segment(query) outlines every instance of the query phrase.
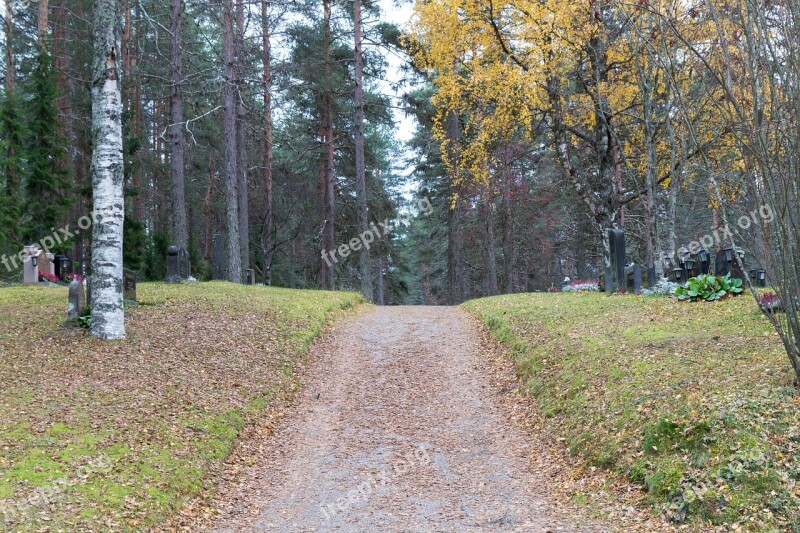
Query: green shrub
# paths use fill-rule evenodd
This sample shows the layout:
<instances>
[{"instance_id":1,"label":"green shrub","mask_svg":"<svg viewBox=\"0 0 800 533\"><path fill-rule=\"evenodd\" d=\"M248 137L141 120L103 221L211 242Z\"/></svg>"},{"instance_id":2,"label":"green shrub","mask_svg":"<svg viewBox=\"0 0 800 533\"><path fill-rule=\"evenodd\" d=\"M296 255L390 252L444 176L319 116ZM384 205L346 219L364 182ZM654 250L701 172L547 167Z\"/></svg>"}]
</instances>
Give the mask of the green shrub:
<instances>
[{"instance_id":1,"label":"green shrub","mask_svg":"<svg viewBox=\"0 0 800 533\"><path fill-rule=\"evenodd\" d=\"M743 292L742 285L742 280L737 278L731 278L729 273L724 277L705 274L688 279L686 286L677 288L675 294L680 300L699 301L713 301L721 299L727 296L734 296Z\"/></svg>"}]
</instances>

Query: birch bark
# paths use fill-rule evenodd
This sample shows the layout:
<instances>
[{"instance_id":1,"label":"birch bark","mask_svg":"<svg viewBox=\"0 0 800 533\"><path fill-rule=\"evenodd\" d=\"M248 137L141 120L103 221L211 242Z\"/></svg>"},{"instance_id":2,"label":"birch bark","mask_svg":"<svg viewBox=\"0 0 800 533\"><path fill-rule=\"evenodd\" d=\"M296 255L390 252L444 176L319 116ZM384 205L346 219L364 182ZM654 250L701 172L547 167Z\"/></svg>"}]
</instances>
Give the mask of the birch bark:
<instances>
[{"instance_id":1,"label":"birch bark","mask_svg":"<svg viewBox=\"0 0 800 533\"><path fill-rule=\"evenodd\" d=\"M116 2L112 0L97 0L94 13L94 80L92 86L92 122L93 150L91 168L93 192L92 277L92 316L91 335L104 339L122 339L125 335L123 300L123 226L124 222L122 111L120 79L117 61L119 48L116 32Z\"/></svg>"}]
</instances>

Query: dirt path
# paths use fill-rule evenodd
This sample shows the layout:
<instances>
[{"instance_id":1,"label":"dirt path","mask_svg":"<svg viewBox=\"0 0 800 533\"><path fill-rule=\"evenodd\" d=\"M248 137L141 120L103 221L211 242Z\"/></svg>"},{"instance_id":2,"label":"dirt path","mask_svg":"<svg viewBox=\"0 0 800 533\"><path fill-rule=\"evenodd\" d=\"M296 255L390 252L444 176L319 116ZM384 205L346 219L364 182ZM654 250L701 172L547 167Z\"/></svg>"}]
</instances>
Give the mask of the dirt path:
<instances>
[{"instance_id":1,"label":"dirt path","mask_svg":"<svg viewBox=\"0 0 800 533\"><path fill-rule=\"evenodd\" d=\"M266 454L251 467L246 481L240 486L215 529L223 531L271 531L291 533L313 531L364 532L573 531L546 502L546 483L528 469L529 450L522 432L510 426L498 407L497 394L484 377L478 337L465 313L458 308L426 307L381 307L344 321L315 350L316 360L298 406L264 448Z\"/></svg>"}]
</instances>

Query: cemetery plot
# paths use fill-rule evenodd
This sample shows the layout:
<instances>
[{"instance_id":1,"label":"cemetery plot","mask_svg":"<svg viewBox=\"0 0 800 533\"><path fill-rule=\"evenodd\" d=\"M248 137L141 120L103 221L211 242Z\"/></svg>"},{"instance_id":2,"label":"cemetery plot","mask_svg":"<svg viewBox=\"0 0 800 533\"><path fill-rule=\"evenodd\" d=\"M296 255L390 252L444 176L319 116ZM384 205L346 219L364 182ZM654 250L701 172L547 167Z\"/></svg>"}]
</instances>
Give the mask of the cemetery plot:
<instances>
[{"instance_id":1,"label":"cemetery plot","mask_svg":"<svg viewBox=\"0 0 800 533\"><path fill-rule=\"evenodd\" d=\"M691 524L708 531L714 525L748 524L758 531L789 530L800 521L800 495L795 484L800 467L800 445L796 436L800 422L792 369L787 367L781 342L753 299L740 298L702 305L687 305L670 298L610 297L600 294L554 294L539 293L489 298L467 303L466 308L489 324L496 336L510 346L523 382L545 417L544 429L560 435L569 451L589 466L613 471L621 484L632 483L646 491L645 504L652 505L677 525ZM574 495L593 502L591 492ZM622 497L643 493L623 491Z\"/></svg>"},{"instance_id":2,"label":"cemetery plot","mask_svg":"<svg viewBox=\"0 0 800 533\"><path fill-rule=\"evenodd\" d=\"M8 530L86 530L100 527L110 530L139 530L155 524L183 501L200 490L209 466L225 457L243 425L263 407L270 392L282 383L295 361L335 311L361 302L356 294L245 287L218 283L172 285L141 283L135 289L140 306L128 310L128 338L111 343L88 337L82 330L62 328L68 294L73 292L77 308L82 307L79 282L70 287L20 286L0 290L0 389L4 400L0 404L0 516Z\"/></svg>"}]
</instances>

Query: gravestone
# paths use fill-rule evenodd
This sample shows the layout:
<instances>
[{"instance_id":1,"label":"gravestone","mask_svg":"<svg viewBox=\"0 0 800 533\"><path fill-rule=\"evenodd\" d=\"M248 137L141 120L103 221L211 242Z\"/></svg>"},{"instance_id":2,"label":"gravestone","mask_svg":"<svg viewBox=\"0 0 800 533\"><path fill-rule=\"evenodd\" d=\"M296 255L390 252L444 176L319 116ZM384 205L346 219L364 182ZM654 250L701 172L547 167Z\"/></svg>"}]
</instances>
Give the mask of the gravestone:
<instances>
[{"instance_id":1,"label":"gravestone","mask_svg":"<svg viewBox=\"0 0 800 533\"><path fill-rule=\"evenodd\" d=\"M649 288L653 288L656 284L658 281L656 274L656 269L653 267L647 269L647 284Z\"/></svg>"},{"instance_id":2,"label":"gravestone","mask_svg":"<svg viewBox=\"0 0 800 533\"><path fill-rule=\"evenodd\" d=\"M730 264L726 258L726 250L720 250L716 253L715 262L715 272L714 270L716 276L724 276L730 272Z\"/></svg>"},{"instance_id":3,"label":"gravestone","mask_svg":"<svg viewBox=\"0 0 800 533\"><path fill-rule=\"evenodd\" d=\"M39 268L38 263L41 252L37 246L24 246L25 257L23 259L23 283L28 284L36 284L39 280ZM36 264L34 267L34 261Z\"/></svg>"},{"instance_id":4,"label":"gravestone","mask_svg":"<svg viewBox=\"0 0 800 533\"><path fill-rule=\"evenodd\" d=\"M87 307L86 298L83 282L73 281L69 284L68 303L67 318L71 320L77 319Z\"/></svg>"},{"instance_id":5,"label":"gravestone","mask_svg":"<svg viewBox=\"0 0 800 533\"><path fill-rule=\"evenodd\" d=\"M167 253L167 260L166 265L167 271L165 281L167 283L173 283L177 284L181 282L179 258L179 249L175 246L169 246Z\"/></svg>"},{"instance_id":6,"label":"gravestone","mask_svg":"<svg viewBox=\"0 0 800 533\"><path fill-rule=\"evenodd\" d=\"M123 270L123 299L132 302L137 302L136 289L138 274L138 272L125 268Z\"/></svg>"},{"instance_id":7,"label":"gravestone","mask_svg":"<svg viewBox=\"0 0 800 533\"><path fill-rule=\"evenodd\" d=\"M609 229L608 232L611 259L612 291L618 289L625 290L625 236L623 231L618 229ZM608 280L606 284L608 287Z\"/></svg>"},{"instance_id":8,"label":"gravestone","mask_svg":"<svg viewBox=\"0 0 800 533\"><path fill-rule=\"evenodd\" d=\"M223 235L219 234L214 234L213 239L213 253L212 276L213 280L221 280L225 279L226 262L225 261L225 241Z\"/></svg>"},{"instance_id":9,"label":"gravestone","mask_svg":"<svg viewBox=\"0 0 800 533\"><path fill-rule=\"evenodd\" d=\"M625 268L626 280L626 286L627 290L637 294L641 293L642 285L642 268L639 264L634 264Z\"/></svg>"},{"instance_id":10,"label":"gravestone","mask_svg":"<svg viewBox=\"0 0 800 533\"><path fill-rule=\"evenodd\" d=\"M188 254L186 250L181 247L178 251L178 266L179 275L182 280L188 279L191 275L191 266Z\"/></svg>"}]
</instances>

